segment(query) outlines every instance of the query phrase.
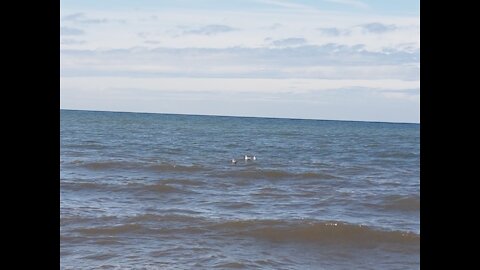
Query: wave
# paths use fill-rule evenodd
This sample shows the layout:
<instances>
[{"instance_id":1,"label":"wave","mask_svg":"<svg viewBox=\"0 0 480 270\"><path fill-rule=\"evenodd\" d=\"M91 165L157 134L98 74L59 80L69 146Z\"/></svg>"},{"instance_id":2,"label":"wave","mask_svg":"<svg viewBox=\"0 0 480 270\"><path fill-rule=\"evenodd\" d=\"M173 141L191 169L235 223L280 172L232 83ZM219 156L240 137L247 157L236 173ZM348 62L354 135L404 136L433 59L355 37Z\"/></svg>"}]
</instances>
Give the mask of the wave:
<instances>
[{"instance_id":1,"label":"wave","mask_svg":"<svg viewBox=\"0 0 480 270\"><path fill-rule=\"evenodd\" d=\"M84 224L107 224L111 223L120 224L140 224L152 222L157 222L161 221L166 222L183 222L185 223L198 221L201 218L185 214L159 214L147 213L133 216L126 217L112 216L78 216L80 215L62 216L60 218L60 222L61 226L75 225ZM171 211L188 213L192 215L198 213L192 210L178 209L168 209L164 211Z\"/></svg>"},{"instance_id":2,"label":"wave","mask_svg":"<svg viewBox=\"0 0 480 270\"><path fill-rule=\"evenodd\" d=\"M74 229L75 232L85 235L93 236L100 235L114 235L132 233L145 233L149 230L146 227L140 224L136 223L127 223L129 224L124 224L112 226L91 227L87 228L82 228Z\"/></svg>"},{"instance_id":3,"label":"wave","mask_svg":"<svg viewBox=\"0 0 480 270\"><path fill-rule=\"evenodd\" d=\"M79 233L83 236L89 237L94 236L98 239L99 236L139 235L159 235L161 234L170 235L178 233L187 234L196 234L206 231L201 226L197 226L203 219L185 215L177 215L173 214L169 215L143 214L123 219L119 225L118 221L115 225L108 225L92 226L81 228L75 228L71 230L75 233Z\"/></svg>"},{"instance_id":4,"label":"wave","mask_svg":"<svg viewBox=\"0 0 480 270\"><path fill-rule=\"evenodd\" d=\"M145 169L155 172L195 172L202 171L206 170L206 168L202 166L198 165L180 165L172 164L162 163L160 164L153 164L144 166Z\"/></svg>"},{"instance_id":5,"label":"wave","mask_svg":"<svg viewBox=\"0 0 480 270\"><path fill-rule=\"evenodd\" d=\"M229 209L240 209L251 208L255 205L254 204L246 202L222 202L221 205L222 208Z\"/></svg>"},{"instance_id":6,"label":"wave","mask_svg":"<svg viewBox=\"0 0 480 270\"><path fill-rule=\"evenodd\" d=\"M113 239L110 237L106 237L108 238L98 238L95 240L95 244L97 245L106 246L118 245L122 245L125 243L119 240Z\"/></svg>"},{"instance_id":7,"label":"wave","mask_svg":"<svg viewBox=\"0 0 480 270\"><path fill-rule=\"evenodd\" d=\"M78 143L66 143L62 144L62 148L73 149L77 149L81 151L84 150L97 150L106 149L109 147L98 142L96 142L90 141L92 142Z\"/></svg>"},{"instance_id":8,"label":"wave","mask_svg":"<svg viewBox=\"0 0 480 270\"><path fill-rule=\"evenodd\" d=\"M111 222L119 218L115 216L99 216L93 217L74 215L68 215L70 216L61 215L60 218L60 225L63 226L74 224L86 223L97 222L102 222L106 223Z\"/></svg>"},{"instance_id":9,"label":"wave","mask_svg":"<svg viewBox=\"0 0 480 270\"><path fill-rule=\"evenodd\" d=\"M61 182L61 188L66 188L70 190L79 191L91 191L98 190L96 191L117 192L138 192L142 193L147 192L161 193L182 192L188 192L188 191L172 186L161 181L151 184L136 183L118 184L105 183L97 182Z\"/></svg>"},{"instance_id":10,"label":"wave","mask_svg":"<svg viewBox=\"0 0 480 270\"><path fill-rule=\"evenodd\" d=\"M134 191L133 190L141 192L148 192L161 193L180 192L181 190L177 188L167 184L159 182L156 183L152 184L150 184L130 183L126 185L126 189Z\"/></svg>"},{"instance_id":11,"label":"wave","mask_svg":"<svg viewBox=\"0 0 480 270\"><path fill-rule=\"evenodd\" d=\"M226 263L221 263L214 266L215 268L226 269L243 269L248 268L246 264L239 262L228 262Z\"/></svg>"},{"instance_id":12,"label":"wave","mask_svg":"<svg viewBox=\"0 0 480 270\"><path fill-rule=\"evenodd\" d=\"M98 171L116 169L132 169L138 167L138 163L135 163L123 161L103 161L89 162L77 161L72 163L78 166L89 170Z\"/></svg>"},{"instance_id":13,"label":"wave","mask_svg":"<svg viewBox=\"0 0 480 270\"><path fill-rule=\"evenodd\" d=\"M207 184L203 181L199 180L181 179L169 178L167 179L162 179L161 182L167 184L177 184L185 186L201 186Z\"/></svg>"},{"instance_id":14,"label":"wave","mask_svg":"<svg viewBox=\"0 0 480 270\"><path fill-rule=\"evenodd\" d=\"M268 197L285 198L285 191L281 189L274 187L266 187L259 189L251 194L251 195L261 197Z\"/></svg>"},{"instance_id":15,"label":"wave","mask_svg":"<svg viewBox=\"0 0 480 270\"><path fill-rule=\"evenodd\" d=\"M107 260L115 257L118 256L117 254L113 253L98 253L100 254L87 255L89 256L82 257L82 259L95 260Z\"/></svg>"},{"instance_id":16,"label":"wave","mask_svg":"<svg viewBox=\"0 0 480 270\"><path fill-rule=\"evenodd\" d=\"M215 176L227 177L242 178L265 179L275 180L276 179L320 179L335 179L339 177L325 173L308 172L302 173L293 173L285 171L279 170L251 170L249 171L234 171L221 174L216 174Z\"/></svg>"},{"instance_id":17,"label":"wave","mask_svg":"<svg viewBox=\"0 0 480 270\"><path fill-rule=\"evenodd\" d=\"M258 240L275 242L302 243L337 244L351 244L366 245L389 243L394 244L419 245L420 235L413 232L387 230L370 226L347 223L339 221L324 221L300 219L296 220L261 220L257 219L237 220L218 220L195 216L174 214L163 215L153 214L143 214L115 221L120 225L87 227L88 228L74 228L73 231L85 236L113 236L121 234L170 234L174 233L191 234L205 233L237 238L251 237Z\"/></svg>"},{"instance_id":18,"label":"wave","mask_svg":"<svg viewBox=\"0 0 480 270\"><path fill-rule=\"evenodd\" d=\"M388 243L409 244L419 244L420 236L412 232L398 231L389 231L363 225L353 224L335 221L328 221L324 222L303 220L295 221L269 220L242 220L238 221L231 221L213 225L214 228L221 231L229 231L236 235L249 236L265 240L279 242L311 242L315 243L356 244Z\"/></svg>"},{"instance_id":19,"label":"wave","mask_svg":"<svg viewBox=\"0 0 480 270\"><path fill-rule=\"evenodd\" d=\"M182 222L186 223L190 222L194 223L201 219L201 218L196 217L187 215L177 214L169 214L165 215L153 214L142 214L134 216L127 218L127 222L131 223L154 222Z\"/></svg>"},{"instance_id":20,"label":"wave","mask_svg":"<svg viewBox=\"0 0 480 270\"><path fill-rule=\"evenodd\" d=\"M103 184L95 182L83 182L78 181L74 182L61 182L60 185L61 188L65 188L76 191L87 190L96 190L103 189L105 188L105 184Z\"/></svg>"},{"instance_id":21,"label":"wave","mask_svg":"<svg viewBox=\"0 0 480 270\"><path fill-rule=\"evenodd\" d=\"M195 172L207 170L207 168L200 165L182 165L166 163L150 163L131 161L123 161L119 160L113 161L98 161L90 162L75 160L64 165L75 166L89 170L96 171L123 170L147 171L154 172Z\"/></svg>"},{"instance_id":22,"label":"wave","mask_svg":"<svg viewBox=\"0 0 480 270\"><path fill-rule=\"evenodd\" d=\"M416 196L405 196L395 195L393 196L388 196L385 200L385 209L390 210L412 211L416 211L420 210L420 198Z\"/></svg>"},{"instance_id":23,"label":"wave","mask_svg":"<svg viewBox=\"0 0 480 270\"><path fill-rule=\"evenodd\" d=\"M380 152L375 156L382 158L391 158L402 159L415 158L419 156L418 153L412 152L391 151L382 151L384 152Z\"/></svg>"}]
</instances>

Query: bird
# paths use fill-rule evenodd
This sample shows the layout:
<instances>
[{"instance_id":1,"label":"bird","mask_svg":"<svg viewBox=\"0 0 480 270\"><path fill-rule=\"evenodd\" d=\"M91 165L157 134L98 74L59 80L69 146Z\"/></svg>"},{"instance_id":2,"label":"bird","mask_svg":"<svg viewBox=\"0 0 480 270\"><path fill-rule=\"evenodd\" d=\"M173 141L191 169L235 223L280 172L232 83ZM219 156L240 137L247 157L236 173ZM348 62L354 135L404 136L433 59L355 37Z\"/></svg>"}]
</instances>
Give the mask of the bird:
<instances>
[{"instance_id":1,"label":"bird","mask_svg":"<svg viewBox=\"0 0 480 270\"><path fill-rule=\"evenodd\" d=\"M232 159L231 162L232 164L236 164L238 162L234 159Z\"/></svg>"},{"instance_id":2,"label":"bird","mask_svg":"<svg viewBox=\"0 0 480 270\"><path fill-rule=\"evenodd\" d=\"M244 155L244 159L247 161L248 160L256 160L256 156L252 156L254 157L250 156Z\"/></svg>"}]
</instances>

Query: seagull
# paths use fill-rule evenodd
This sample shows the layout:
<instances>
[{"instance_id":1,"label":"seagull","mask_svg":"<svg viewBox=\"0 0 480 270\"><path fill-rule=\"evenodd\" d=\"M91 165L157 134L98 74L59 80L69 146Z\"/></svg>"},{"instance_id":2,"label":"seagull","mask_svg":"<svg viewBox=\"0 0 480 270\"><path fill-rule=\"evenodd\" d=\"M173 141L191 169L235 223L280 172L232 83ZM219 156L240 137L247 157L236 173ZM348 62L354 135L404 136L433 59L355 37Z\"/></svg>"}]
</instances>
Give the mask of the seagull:
<instances>
[{"instance_id":1,"label":"seagull","mask_svg":"<svg viewBox=\"0 0 480 270\"><path fill-rule=\"evenodd\" d=\"M231 160L232 164L236 164L238 162L234 159Z\"/></svg>"},{"instance_id":2,"label":"seagull","mask_svg":"<svg viewBox=\"0 0 480 270\"><path fill-rule=\"evenodd\" d=\"M248 160L256 160L256 156L251 157L251 156L244 155L244 159L247 161Z\"/></svg>"}]
</instances>

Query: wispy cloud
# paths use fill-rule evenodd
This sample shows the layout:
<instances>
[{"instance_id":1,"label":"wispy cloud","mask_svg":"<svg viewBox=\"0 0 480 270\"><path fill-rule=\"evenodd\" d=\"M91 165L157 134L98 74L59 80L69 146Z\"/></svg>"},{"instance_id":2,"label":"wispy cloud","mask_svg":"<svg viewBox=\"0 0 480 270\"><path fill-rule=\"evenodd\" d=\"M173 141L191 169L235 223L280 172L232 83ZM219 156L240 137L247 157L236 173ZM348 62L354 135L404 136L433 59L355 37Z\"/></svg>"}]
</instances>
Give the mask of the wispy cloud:
<instances>
[{"instance_id":1,"label":"wispy cloud","mask_svg":"<svg viewBox=\"0 0 480 270\"><path fill-rule=\"evenodd\" d=\"M405 92L409 95L414 88L418 92L419 82L392 80L338 80L286 78L279 79L255 78L183 78L181 81L176 78L162 78L154 77L141 80L137 78L121 77L64 77L60 79L65 83L68 83L70 87L82 85L81 81L95 80L97 82L90 87L100 89L129 89L140 88L158 91L176 91L201 92L211 91L215 93L249 92L254 93L307 93L323 91L349 91L353 90L358 91L371 89L376 92L380 92L401 93Z\"/></svg>"},{"instance_id":2,"label":"wispy cloud","mask_svg":"<svg viewBox=\"0 0 480 270\"><path fill-rule=\"evenodd\" d=\"M289 2L291 1L273 0L257 0L257 2L268 4L275 6L292 9L304 9L302 10L309 9L307 10L313 9L313 7L306 5L295 3Z\"/></svg>"},{"instance_id":3,"label":"wispy cloud","mask_svg":"<svg viewBox=\"0 0 480 270\"><path fill-rule=\"evenodd\" d=\"M81 19L85 17L84 13L73 13L75 14L70 14L62 17L62 20L65 21L75 21Z\"/></svg>"},{"instance_id":4,"label":"wispy cloud","mask_svg":"<svg viewBox=\"0 0 480 270\"><path fill-rule=\"evenodd\" d=\"M154 40L145 40L144 42L147 44L152 44L156 45L161 43L161 42Z\"/></svg>"},{"instance_id":5,"label":"wispy cloud","mask_svg":"<svg viewBox=\"0 0 480 270\"><path fill-rule=\"evenodd\" d=\"M404 91L382 91L380 94L385 97L391 99L397 99L411 101L419 101L420 97L420 94L418 89L414 89L410 90L408 89Z\"/></svg>"},{"instance_id":6,"label":"wispy cloud","mask_svg":"<svg viewBox=\"0 0 480 270\"><path fill-rule=\"evenodd\" d=\"M215 24L210 24L212 25L207 25L195 28L189 29L183 31L183 34L189 34L208 35L212 35L229 32L238 30L238 29L231 27L227 25Z\"/></svg>"},{"instance_id":7,"label":"wispy cloud","mask_svg":"<svg viewBox=\"0 0 480 270\"><path fill-rule=\"evenodd\" d=\"M127 21L122 19L111 20L104 18L90 18L85 15L85 13L76 13L68 15L65 16L60 19L63 21L72 22L86 24L100 24L104 23L113 22L125 23Z\"/></svg>"},{"instance_id":8,"label":"wispy cloud","mask_svg":"<svg viewBox=\"0 0 480 270\"><path fill-rule=\"evenodd\" d=\"M62 39L60 42L61 44L66 45L76 45L85 44L86 42L82 40L70 39Z\"/></svg>"},{"instance_id":9,"label":"wispy cloud","mask_svg":"<svg viewBox=\"0 0 480 270\"><path fill-rule=\"evenodd\" d=\"M330 36L347 36L355 32L358 34L359 29L365 33L383 34L398 29L397 25L391 24L384 24L376 22L370 23L354 26L349 28L339 28L335 27L321 28L315 28L323 34L321 35Z\"/></svg>"},{"instance_id":10,"label":"wispy cloud","mask_svg":"<svg viewBox=\"0 0 480 270\"><path fill-rule=\"evenodd\" d=\"M306 39L302 38L294 37L290 38L282 39L272 41L272 45L277 46L283 47L284 46L288 46L303 45L307 43Z\"/></svg>"},{"instance_id":11,"label":"wispy cloud","mask_svg":"<svg viewBox=\"0 0 480 270\"><path fill-rule=\"evenodd\" d=\"M323 35L330 36L339 36L343 34L348 34L348 32L344 30L335 27L332 27L328 28L317 28Z\"/></svg>"},{"instance_id":12,"label":"wispy cloud","mask_svg":"<svg viewBox=\"0 0 480 270\"><path fill-rule=\"evenodd\" d=\"M371 8L365 3L361 1L355 0L323 0L325 1L334 3L339 4L346 5L357 8L362 9L367 9Z\"/></svg>"},{"instance_id":13,"label":"wispy cloud","mask_svg":"<svg viewBox=\"0 0 480 270\"><path fill-rule=\"evenodd\" d=\"M283 25L279 23L275 23L273 24L269 27L268 28L268 29L275 30L280 28L284 26Z\"/></svg>"},{"instance_id":14,"label":"wispy cloud","mask_svg":"<svg viewBox=\"0 0 480 270\"><path fill-rule=\"evenodd\" d=\"M377 34L388 32L397 29L397 27L396 26L392 24L388 25L376 22L373 22L375 23L371 23L362 25L361 26L365 31L373 33L379 33Z\"/></svg>"},{"instance_id":15,"label":"wispy cloud","mask_svg":"<svg viewBox=\"0 0 480 270\"><path fill-rule=\"evenodd\" d=\"M60 35L83 35L84 33L84 31L80 29L67 27L60 27Z\"/></svg>"},{"instance_id":16,"label":"wispy cloud","mask_svg":"<svg viewBox=\"0 0 480 270\"><path fill-rule=\"evenodd\" d=\"M139 32L138 31L137 36L143 39L145 39L149 38L152 34L148 32Z\"/></svg>"},{"instance_id":17,"label":"wispy cloud","mask_svg":"<svg viewBox=\"0 0 480 270\"><path fill-rule=\"evenodd\" d=\"M411 81L419 79L419 71L418 62L419 52L406 52L393 50L386 52L372 52L365 50L364 45L346 46L335 44L329 44L322 46L288 46L268 48L247 48L237 47L220 49L206 48L185 48L181 49L167 48L141 48L106 50L61 50L62 64L61 76L116 76L139 77L189 77L220 78L224 77L237 78L313 78L336 79L382 79L391 78Z\"/></svg>"}]
</instances>

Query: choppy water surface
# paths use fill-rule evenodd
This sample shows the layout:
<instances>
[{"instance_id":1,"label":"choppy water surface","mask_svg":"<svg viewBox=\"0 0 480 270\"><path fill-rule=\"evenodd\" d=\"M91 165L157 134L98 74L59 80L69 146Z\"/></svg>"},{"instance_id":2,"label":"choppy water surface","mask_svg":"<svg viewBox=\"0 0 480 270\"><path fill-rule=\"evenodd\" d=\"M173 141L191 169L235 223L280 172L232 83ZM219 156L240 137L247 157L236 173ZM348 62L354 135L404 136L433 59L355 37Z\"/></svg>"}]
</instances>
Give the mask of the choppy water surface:
<instances>
[{"instance_id":1,"label":"choppy water surface","mask_svg":"<svg viewBox=\"0 0 480 270\"><path fill-rule=\"evenodd\" d=\"M61 269L231 269L419 269L419 224L419 125L380 123L301 120L76 111L61 110ZM258 157L255 161L243 161L244 154ZM239 160L235 164L230 163L232 158Z\"/></svg>"}]
</instances>

